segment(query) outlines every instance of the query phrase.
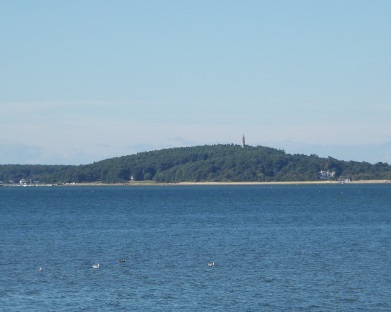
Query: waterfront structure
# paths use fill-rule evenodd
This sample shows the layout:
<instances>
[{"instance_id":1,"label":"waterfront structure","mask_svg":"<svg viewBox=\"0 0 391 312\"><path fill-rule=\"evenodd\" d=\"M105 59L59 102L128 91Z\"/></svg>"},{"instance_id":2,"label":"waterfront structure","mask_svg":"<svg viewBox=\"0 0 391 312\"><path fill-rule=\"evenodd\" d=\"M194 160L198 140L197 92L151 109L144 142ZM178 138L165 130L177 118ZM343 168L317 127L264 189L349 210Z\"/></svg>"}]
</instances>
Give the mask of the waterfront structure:
<instances>
[{"instance_id":1,"label":"waterfront structure","mask_svg":"<svg viewBox=\"0 0 391 312\"><path fill-rule=\"evenodd\" d=\"M323 180L327 179L334 178L336 173L334 172L336 171L332 171L326 170L328 171L322 170L318 173L320 174L320 179L324 179Z\"/></svg>"}]
</instances>

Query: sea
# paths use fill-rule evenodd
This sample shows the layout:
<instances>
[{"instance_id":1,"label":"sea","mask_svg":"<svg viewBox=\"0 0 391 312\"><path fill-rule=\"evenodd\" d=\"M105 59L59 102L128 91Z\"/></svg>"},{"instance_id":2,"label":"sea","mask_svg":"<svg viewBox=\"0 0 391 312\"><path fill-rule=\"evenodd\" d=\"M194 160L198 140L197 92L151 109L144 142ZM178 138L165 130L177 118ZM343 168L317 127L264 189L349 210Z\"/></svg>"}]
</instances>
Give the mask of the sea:
<instances>
[{"instance_id":1,"label":"sea","mask_svg":"<svg viewBox=\"0 0 391 312\"><path fill-rule=\"evenodd\" d=\"M347 184L322 185L270 185L114 186L0 187L0 311L377 311L391 311L391 184Z\"/></svg>"}]
</instances>

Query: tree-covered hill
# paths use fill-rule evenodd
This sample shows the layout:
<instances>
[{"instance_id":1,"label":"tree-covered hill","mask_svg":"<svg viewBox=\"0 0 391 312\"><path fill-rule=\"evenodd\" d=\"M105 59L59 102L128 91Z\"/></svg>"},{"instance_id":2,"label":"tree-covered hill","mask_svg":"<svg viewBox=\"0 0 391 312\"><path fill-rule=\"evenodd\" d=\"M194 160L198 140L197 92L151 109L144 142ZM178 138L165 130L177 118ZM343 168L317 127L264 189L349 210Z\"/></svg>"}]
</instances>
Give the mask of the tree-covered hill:
<instances>
[{"instance_id":1,"label":"tree-covered hill","mask_svg":"<svg viewBox=\"0 0 391 312\"><path fill-rule=\"evenodd\" d=\"M321 158L315 155L288 154L281 150L260 146L247 146L243 148L238 145L220 145L173 148L140 153L132 155L107 159L87 165L74 166L42 165L0 165L0 180L4 183L15 182L24 179L28 181L39 181L43 183L72 183L91 182L116 183L121 182L151 180L158 182L197 182L212 181L216 182L263 181L315 181L321 179L336 179L341 178L354 180L391 179L391 166L386 163L371 164L366 162L342 161L330 157L326 158ZM323 171L323 176L319 173Z\"/></svg>"}]
</instances>

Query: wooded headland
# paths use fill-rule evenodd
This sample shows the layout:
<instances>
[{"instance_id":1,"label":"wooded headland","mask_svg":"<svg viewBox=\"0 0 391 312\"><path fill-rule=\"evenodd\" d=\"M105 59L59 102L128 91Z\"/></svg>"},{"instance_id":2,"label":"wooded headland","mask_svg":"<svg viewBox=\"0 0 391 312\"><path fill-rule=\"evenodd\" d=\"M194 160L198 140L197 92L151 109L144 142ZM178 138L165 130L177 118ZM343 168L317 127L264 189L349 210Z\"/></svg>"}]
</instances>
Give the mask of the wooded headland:
<instances>
[{"instance_id":1,"label":"wooded headland","mask_svg":"<svg viewBox=\"0 0 391 312\"><path fill-rule=\"evenodd\" d=\"M220 144L189 147L172 148L146 152L103 160L86 165L73 166L69 165L0 165L0 178L1 184L16 184L53 183L57 184L70 183L91 183L95 182L108 184L121 183L129 183L139 181L152 181L158 183L200 182L273 182L328 181L391 180L391 165L382 162L371 164L367 162L343 161L331 157L323 158L316 155L288 154L282 150L261 146L252 146L226 145Z\"/></svg>"}]
</instances>

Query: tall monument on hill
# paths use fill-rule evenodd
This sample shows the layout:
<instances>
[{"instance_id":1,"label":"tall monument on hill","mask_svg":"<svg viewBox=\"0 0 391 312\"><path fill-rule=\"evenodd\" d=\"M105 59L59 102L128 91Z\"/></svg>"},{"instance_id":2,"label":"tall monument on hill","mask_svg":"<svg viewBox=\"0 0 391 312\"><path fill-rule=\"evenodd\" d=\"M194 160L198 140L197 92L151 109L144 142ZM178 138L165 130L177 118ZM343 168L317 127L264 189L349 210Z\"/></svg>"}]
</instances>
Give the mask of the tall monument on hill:
<instances>
[{"instance_id":1,"label":"tall monument on hill","mask_svg":"<svg viewBox=\"0 0 391 312\"><path fill-rule=\"evenodd\" d=\"M243 133L242 142L242 147L245 148L245 137Z\"/></svg>"}]
</instances>

